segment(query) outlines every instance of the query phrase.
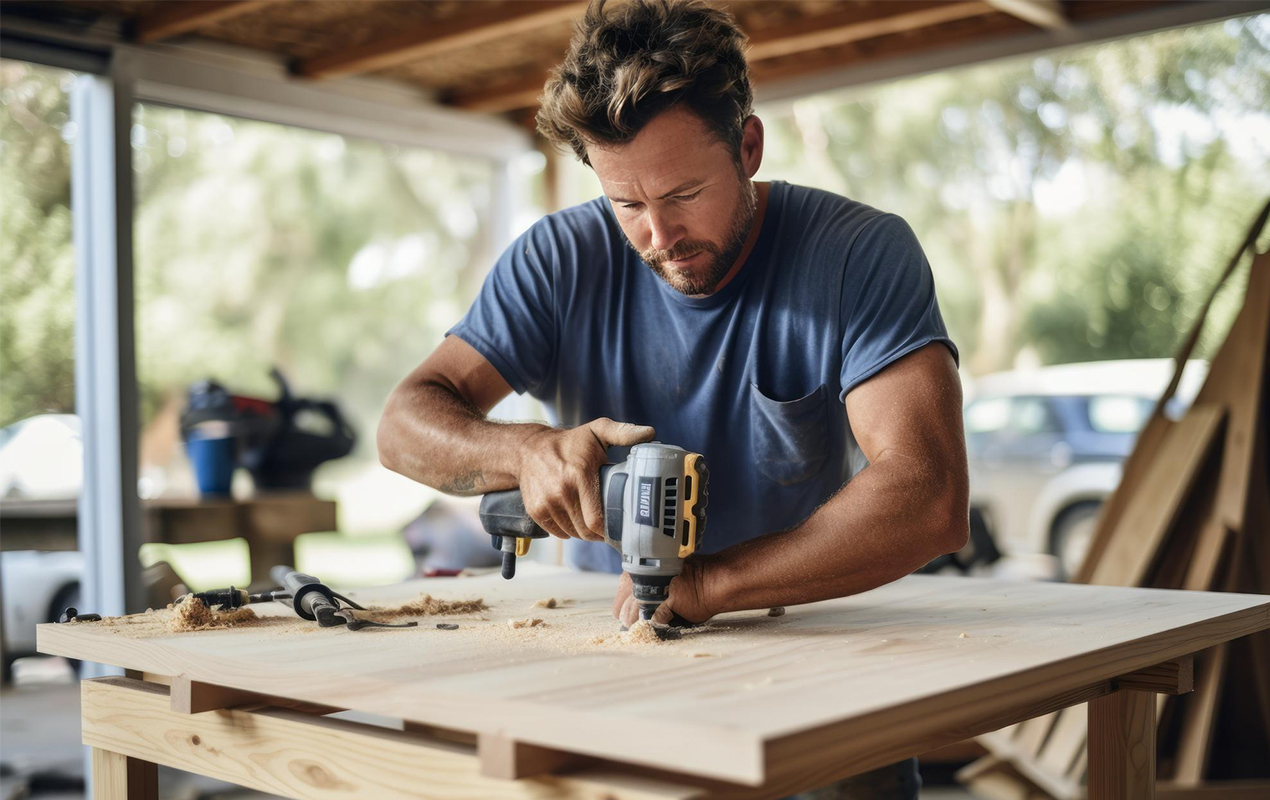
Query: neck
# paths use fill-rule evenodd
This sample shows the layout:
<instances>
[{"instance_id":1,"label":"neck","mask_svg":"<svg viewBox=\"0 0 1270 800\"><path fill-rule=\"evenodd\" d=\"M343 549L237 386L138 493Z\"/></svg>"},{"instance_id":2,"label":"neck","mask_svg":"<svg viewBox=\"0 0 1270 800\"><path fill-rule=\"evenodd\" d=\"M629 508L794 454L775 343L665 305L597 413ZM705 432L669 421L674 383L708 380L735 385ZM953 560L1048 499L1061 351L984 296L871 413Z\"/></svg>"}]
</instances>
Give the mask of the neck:
<instances>
[{"instance_id":1,"label":"neck","mask_svg":"<svg viewBox=\"0 0 1270 800\"><path fill-rule=\"evenodd\" d=\"M733 280L747 260L755 245L763 225L770 187L770 182L754 182L757 197L756 208L753 221L744 246L733 265L710 294L716 293L721 290Z\"/></svg>"}]
</instances>

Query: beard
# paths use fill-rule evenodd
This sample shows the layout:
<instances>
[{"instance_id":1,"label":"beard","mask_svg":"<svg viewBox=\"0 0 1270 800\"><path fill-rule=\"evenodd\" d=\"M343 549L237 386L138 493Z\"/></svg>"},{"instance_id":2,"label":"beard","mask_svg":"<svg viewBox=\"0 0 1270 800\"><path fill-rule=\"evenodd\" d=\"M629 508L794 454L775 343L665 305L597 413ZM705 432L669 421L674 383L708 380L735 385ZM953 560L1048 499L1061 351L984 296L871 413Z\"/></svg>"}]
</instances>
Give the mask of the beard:
<instances>
[{"instance_id":1,"label":"beard","mask_svg":"<svg viewBox=\"0 0 1270 800\"><path fill-rule=\"evenodd\" d=\"M757 208L757 193L753 183L742 174L736 206L732 222L721 244L703 240L683 240L670 250L648 249L638 253L641 259L659 277L675 290L687 296L707 295L715 291L719 284L731 269L743 249L751 231ZM698 253L708 254L702 264L693 266L691 271L681 270L665 263L690 257Z\"/></svg>"}]
</instances>

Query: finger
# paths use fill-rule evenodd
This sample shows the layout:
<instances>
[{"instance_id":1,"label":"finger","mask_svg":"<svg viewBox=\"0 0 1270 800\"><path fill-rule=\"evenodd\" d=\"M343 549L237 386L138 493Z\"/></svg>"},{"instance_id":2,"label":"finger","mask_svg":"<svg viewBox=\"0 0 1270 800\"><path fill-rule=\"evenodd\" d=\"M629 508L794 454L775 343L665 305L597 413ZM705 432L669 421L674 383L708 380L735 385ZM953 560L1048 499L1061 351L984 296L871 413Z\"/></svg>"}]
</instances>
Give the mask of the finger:
<instances>
[{"instance_id":1,"label":"finger","mask_svg":"<svg viewBox=\"0 0 1270 800\"><path fill-rule=\"evenodd\" d=\"M629 446L652 440L656 434L653 427L615 421L605 417L601 417L590 423L591 431L607 446Z\"/></svg>"},{"instance_id":2,"label":"finger","mask_svg":"<svg viewBox=\"0 0 1270 800\"><path fill-rule=\"evenodd\" d=\"M531 511L527 510L532 520L541 528L554 537L564 539L570 538L568 534L563 530L556 520L549 506L537 506Z\"/></svg>"},{"instance_id":3,"label":"finger","mask_svg":"<svg viewBox=\"0 0 1270 800\"><path fill-rule=\"evenodd\" d=\"M620 620L623 626L629 628L635 624L638 620L638 602L632 597L627 598L623 605Z\"/></svg>"},{"instance_id":4,"label":"finger","mask_svg":"<svg viewBox=\"0 0 1270 800\"><path fill-rule=\"evenodd\" d=\"M565 500L557 512L558 518L561 513L568 519L568 523L572 533L578 538L594 542L599 537L587 527L579 499L575 491L572 497Z\"/></svg>"},{"instance_id":5,"label":"finger","mask_svg":"<svg viewBox=\"0 0 1270 800\"><path fill-rule=\"evenodd\" d=\"M631 580L628 574L624 572L619 580L619 585L614 600L612 609L614 617L620 620L622 609L626 600L632 596L632 585Z\"/></svg>"},{"instance_id":6,"label":"finger","mask_svg":"<svg viewBox=\"0 0 1270 800\"><path fill-rule=\"evenodd\" d=\"M651 620L654 624L665 625L670 624L674 613L672 608L671 599L669 598L661 604L655 612Z\"/></svg>"},{"instance_id":7,"label":"finger","mask_svg":"<svg viewBox=\"0 0 1270 800\"><path fill-rule=\"evenodd\" d=\"M586 527L599 540L604 540L604 516L599 483L598 473L592 480L582 480L579 484L579 499L583 520Z\"/></svg>"}]
</instances>

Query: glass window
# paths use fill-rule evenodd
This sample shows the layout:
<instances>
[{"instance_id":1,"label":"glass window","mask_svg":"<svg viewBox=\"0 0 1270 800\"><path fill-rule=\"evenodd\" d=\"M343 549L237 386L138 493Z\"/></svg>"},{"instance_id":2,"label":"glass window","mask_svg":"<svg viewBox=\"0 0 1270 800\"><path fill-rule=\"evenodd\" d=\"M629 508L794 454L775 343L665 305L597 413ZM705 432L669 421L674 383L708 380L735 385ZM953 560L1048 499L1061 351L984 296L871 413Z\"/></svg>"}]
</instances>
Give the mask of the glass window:
<instances>
[{"instance_id":1,"label":"glass window","mask_svg":"<svg viewBox=\"0 0 1270 800\"><path fill-rule=\"evenodd\" d=\"M1112 395L1090 397L1088 411L1091 428L1097 432L1108 433L1137 433L1145 423L1154 406L1154 401L1140 397Z\"/></svg>"},{"instance_id":2,"label":"glass window","mask_svg":"<svg viewBox=\"0 0 1270 800\"><path fill-rule=\"evenodd\" d=\"M388 472L378 464L374 432L390 390L439 343L445 331L462 315L497 255L489 246L494 165L491 161L186 110L139 104L131 133L136 184L136 328L142 428L141 466L145 489L149 495L194 495L195 486L177 427L190 385L212 378L234 394L273 400L279 395L269 371L276 365L298 397L332 399L359 435L351 456L325 463L314 476L315 493L338 500L342 532L396 531L436 496L431 490Z\"/></svg>"},{"instance_id":3,"label":"glass window","mask_svg":"<svg viewBox=\"0 0 1270 800\"><path fill-rule=\"evenodd\" d=\"M75 132L69 118L69 96L75 73L7 59L0 61L0 497L15 499L66 499L78 496L82 480L82 454L78 421L74 414L74 380L75 268L72 244L70 196L70 144Z\"/></svg>"}]
</instances>

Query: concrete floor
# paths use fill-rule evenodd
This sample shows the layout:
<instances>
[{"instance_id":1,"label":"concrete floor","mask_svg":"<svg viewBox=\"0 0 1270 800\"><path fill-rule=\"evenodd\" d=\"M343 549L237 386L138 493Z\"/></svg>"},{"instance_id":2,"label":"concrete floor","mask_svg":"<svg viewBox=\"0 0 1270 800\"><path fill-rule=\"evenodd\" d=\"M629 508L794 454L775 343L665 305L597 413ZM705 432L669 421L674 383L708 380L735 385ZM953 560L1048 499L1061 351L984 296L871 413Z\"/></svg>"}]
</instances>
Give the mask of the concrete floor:
<instances>
[{"instance_id":1,"label":"concrete floor","mask_svg":"<svg viewBox=\"0 0 1270 800\"><path fill-rule=\"evenodd\" d=\"M72 672L66 661L60 658L22 659L16 664L14 685L0 692L0 758L5 769L0 776L0 800L17 800L28 797L40 800L83 800L84 749L80 743L79 692ZM163 800L258 800L275 797L172 769L159 767L159 797ZM975 800L973 796L957 786L927 786L922 793L922 800Z\"/></svg>"}]
</instances>

